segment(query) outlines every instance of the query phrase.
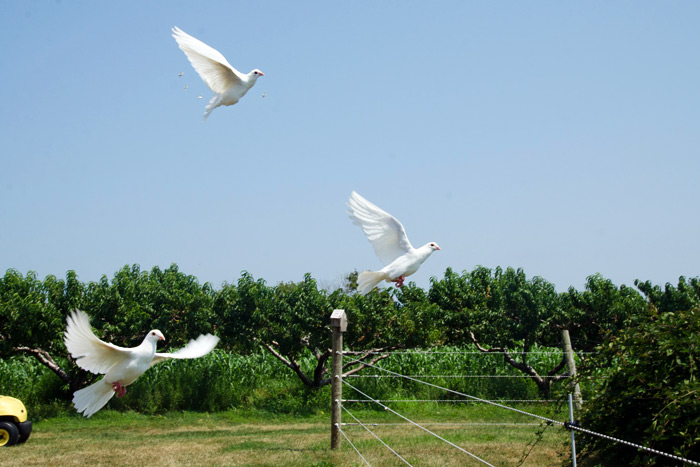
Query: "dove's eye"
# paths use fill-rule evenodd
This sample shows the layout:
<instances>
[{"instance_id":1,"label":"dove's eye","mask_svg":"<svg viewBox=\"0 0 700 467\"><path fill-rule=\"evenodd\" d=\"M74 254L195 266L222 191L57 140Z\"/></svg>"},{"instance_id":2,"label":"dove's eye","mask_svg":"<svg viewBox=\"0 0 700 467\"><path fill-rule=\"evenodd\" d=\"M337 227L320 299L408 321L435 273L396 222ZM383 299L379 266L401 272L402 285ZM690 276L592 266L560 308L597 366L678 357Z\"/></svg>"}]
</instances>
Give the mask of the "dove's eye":
<instances>
[{"instance_id":1,"label":"dove's eye","mask_svg":"<svg viewBox=\"0 0 700 467\"><path fill-rule=\"evenodd\" d=\"M155 336L155 332L150 333L154 336Z\"/></svg>"}]
</instances>

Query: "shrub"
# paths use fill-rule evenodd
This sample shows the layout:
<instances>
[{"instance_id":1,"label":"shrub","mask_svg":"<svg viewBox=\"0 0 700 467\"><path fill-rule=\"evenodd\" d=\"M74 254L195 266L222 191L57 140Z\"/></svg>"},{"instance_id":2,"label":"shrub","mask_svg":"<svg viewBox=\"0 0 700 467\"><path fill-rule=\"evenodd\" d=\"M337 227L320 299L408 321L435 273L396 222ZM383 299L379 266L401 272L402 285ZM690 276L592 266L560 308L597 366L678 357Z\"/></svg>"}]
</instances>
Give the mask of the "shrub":
<instances>
[{"instance_id":1,"label":"shrub","mask_svg":"<svg viewBox=\"0 0 700 467\"><path fill-rule=\"evenodd\" d=\"M700 382L697 375L700 362L700 306L688 311L658 313L655 307L650 307L645 319L638 319L638 325L624 329L601 347L598 355L583 366L581 374L592 384L597 384L595 395L586 403L580 420L582 427L664 452L696 460L700 459ZM582 436L577 443L581 449L582 459L593 466L602 458L607 465L678 465L668 458L649 454L624 445L593 436Z\"/></svg>"}]
</instances>

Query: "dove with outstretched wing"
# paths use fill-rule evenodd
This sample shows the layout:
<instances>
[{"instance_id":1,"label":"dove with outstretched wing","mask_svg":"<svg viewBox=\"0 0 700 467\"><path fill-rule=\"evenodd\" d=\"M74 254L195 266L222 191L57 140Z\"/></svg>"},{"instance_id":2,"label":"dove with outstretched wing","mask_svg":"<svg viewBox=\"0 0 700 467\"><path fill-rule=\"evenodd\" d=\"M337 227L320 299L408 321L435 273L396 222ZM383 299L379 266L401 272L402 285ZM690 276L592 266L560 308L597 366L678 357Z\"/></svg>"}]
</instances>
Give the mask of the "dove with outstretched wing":
<instances>
[{"instance_id":1,"label":"dove with outstretched wing","mask_svg":"<svg viewBox=\"0 0 700 467\"><path fill-rule=\"evenodd\" d=\"M236 104L252 87L260 76L264 76L262 71L255 69L246 74L240 72L230 65L224 56L219 52L206 44L182 31L177 27L172 28L173 36L178 44L179 48L183 51L195 70L209 88L213 91L214 95L206 107L204 115L204 121L214 109L222 105L227 106Z\"/></svg>"},{"instance_id":2,"label":"dove with outstretched wing","mask_svg":"<svg viewBox=\"0 0 700 467\"><path fill-rule=\"evenodd\" d=\"M385 266L379 271L364 271L358 275L358 292L363 295L367 293L382 281L395 282L397 287L401 287L406 277L416 272L424 261L435 251L441 248L434 242L427 243L419 248L414 248L409 241L403 226L396 218L353 191L348 202L348 213L354 224L359 225L371 243L376 254Z\"/></svg>"},{"instance_id":3,"label":"dove with outstretched wing","mask_svg":"<svg viewBox=\"0 0 700 467\"><path fill-rule=\"evenodd\" d=\"M219 338L210 334L201 335L176 352L168 353L157 353L156 348L158 340L166 340L159 330L150 330L140 345L133 348L124 348L102 341L95 335L90 326L88 315L82 311L76 310L68 316L64 340L66 347L78 366L93 373L105 375L102 379L87 387L74 392L73 402L78 412L89 417L99 410L115 395L122 397L126 392L126 388L152 366L166 359L186 359L202 357L211 351L217 345Z\"/></svg>"}]
</instances>

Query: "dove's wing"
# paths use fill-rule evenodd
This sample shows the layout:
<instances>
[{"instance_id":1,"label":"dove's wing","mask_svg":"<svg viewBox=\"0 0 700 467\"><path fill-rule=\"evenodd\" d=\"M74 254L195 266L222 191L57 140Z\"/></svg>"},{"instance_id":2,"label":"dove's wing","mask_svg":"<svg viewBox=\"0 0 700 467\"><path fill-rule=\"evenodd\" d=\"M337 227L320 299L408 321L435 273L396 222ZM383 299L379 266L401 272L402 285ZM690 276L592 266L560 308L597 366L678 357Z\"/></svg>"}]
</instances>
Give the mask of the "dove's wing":
<instances>
[{"instance_id":1,"label":"dove's wing","mask_svg":"<svg viewBox=\"0 0 700 467\"><path fill-rule=\"evenodd\" d=\"M220 338L210 334L198 336L195 340L190 340L186 346L176 352L168 353L156 353L150 365L151 366L170 358L179 359L189 359L202 357L214 349Z\"/></svg>"},{"instance_id":2,"label":"dove's wing","mask_svg":"<svg viewBox=\"0 0 700 467\"><path fill-rule=\"evenodd\" d=\"M244 76L228 63L224 56L219 52L206 44L187 34L175 26L172 30L173 36L177 42L179 47L185 54L191 63L193 67L211 90L218 94L222 94L232 86L239 86L244 78Z\"/></svg>"},{"instance_id":3,"label":"dove's wing","mask_svg":"<svg viewBox=\"0 0 700 467\"><path fill-rule=\"evenodd\" d=\"M91 329L88 314L76 309L68 318L64 341L67 349L76 361L77 365L86 370L98 374L105 373L115 365L128 359L132 353L133 349L123 348L100 340Z\"/></svg>"},{"instance_id":4,"label":"dove's wing","mask_svg":"<svg viewBox=\"0 0 700 467\"><path fill-rule=\"evenodd\" d=\"M404 227L397 219L353 191L348 202L348 212L354 223L360 226L372 244L375 252L384 265L388 265L396 259L413 249L406 235Z\"/></svg>"}]
</instances>

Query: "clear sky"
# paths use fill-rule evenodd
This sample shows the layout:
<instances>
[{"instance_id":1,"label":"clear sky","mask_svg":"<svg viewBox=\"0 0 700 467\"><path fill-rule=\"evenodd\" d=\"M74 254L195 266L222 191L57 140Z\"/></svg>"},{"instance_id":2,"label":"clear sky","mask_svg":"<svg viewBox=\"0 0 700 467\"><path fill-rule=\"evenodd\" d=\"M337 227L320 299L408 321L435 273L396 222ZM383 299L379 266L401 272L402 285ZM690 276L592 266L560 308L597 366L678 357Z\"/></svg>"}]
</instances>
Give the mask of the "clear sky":
<instances>
[{"instance_id":1,"label":"clear sky","mask_svg":"<svg viewBox=\"0 0 700 467\"><path fill-rule=\"evenodd\" d=\"M424 288L449 267L461 272L478 266L522 267L528 276L541 276L563 291L571 285L582 290L586 277L597 272L621 285L640 279L662 284L700 275L700 2L402 1L313 2L65 1L5 1L0 4L1 77L0 94L0 274L9 268L62 277L72 268L83 282L111 276L124 265L138 263L144 269L177 263L181 271L216 286L237 280L244 269L271 284L301 280L307 271L323 286L338 284L348 272L381 267L367 239L346 215L345 204L352 189L400 219L415 247L435 240L441 247L411 279ZM265 74L238 105L216 109L205 123L201 118L211 94L169 34L175 25L220 51L242 73L259 67Z\"/></svg>"}]
</instances>

